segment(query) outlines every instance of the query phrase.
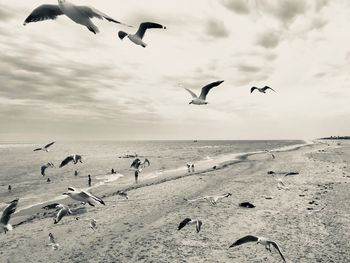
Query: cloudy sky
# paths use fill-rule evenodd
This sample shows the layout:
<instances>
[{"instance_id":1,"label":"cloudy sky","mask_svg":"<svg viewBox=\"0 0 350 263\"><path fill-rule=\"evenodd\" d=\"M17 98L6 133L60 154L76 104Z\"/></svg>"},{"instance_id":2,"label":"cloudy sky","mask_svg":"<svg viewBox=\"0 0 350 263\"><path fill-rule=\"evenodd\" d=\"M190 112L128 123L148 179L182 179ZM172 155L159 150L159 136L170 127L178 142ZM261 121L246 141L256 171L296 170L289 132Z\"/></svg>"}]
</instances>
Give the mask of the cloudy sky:
<instances>
[{"instance_id":1,"label":"cloudy sky","mask_svg":"<svg viewBox=\"0 0 350 263\"><path fill-rule=\"evenodd\" d=\"M119 40L117 36L118 30L131 31L135 30L97 19L93 20L101 32L96 35L63 16L54 21L47 21L22 25L25 19L33 9L43 3L56 4L56 0L0 0L0 141L9 141L87 139L123 140L146 139L274 139L313 138L322 136L350 134L350 76L350 39L349 30L350 4L348 0L175 0L122 1L118 0L70 0L75 4L90 5L120 21L137 26L140 22L147 21L157 22L167 26L166 30L157 29L147 32L144 40L149 45L145 48L135 45L127 39ZM204 106L189 105L190 95L180 86L189 88L198 93L203 85L218 80L226 80L206 97L210 104ZM273 87L278 93L260 94L250 94L251 85Z\"/></svg>"}]
</instances>

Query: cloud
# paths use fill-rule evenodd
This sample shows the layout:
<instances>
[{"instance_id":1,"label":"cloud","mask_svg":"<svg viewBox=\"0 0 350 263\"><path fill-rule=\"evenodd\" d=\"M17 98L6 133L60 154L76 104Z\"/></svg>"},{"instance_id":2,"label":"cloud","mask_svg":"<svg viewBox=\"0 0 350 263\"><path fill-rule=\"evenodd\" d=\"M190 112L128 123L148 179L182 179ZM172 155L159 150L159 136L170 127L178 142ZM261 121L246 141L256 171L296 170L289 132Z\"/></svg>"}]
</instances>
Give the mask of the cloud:
<instances>
[{"instance_id":1,"label":"cloud","mask_svg":"<svg viewBox=\"0 0 350 263\"><path fill-rule=\"evenodd\" d=\"M207 21L206 28L206 33L211 36L217 38L225 38L229 36L229 32L222 21L215 19L211 19Z\"/></svg>"},{"instance_id":2,"label":"cloud","mask_svg":"<svg viewBox=\"0 0 350 263\"><path fill-rule=\"evenodd\" d=\"M239 71L247 73L255 73L260 71L261 70L260 67L254 66L243 64L239 64L237 67Z\"/></svg>"},{"instance_id":3,"label":"cloud","mask_svg":"<svg viewBox=\"0 0 350 263\"><path fill-rule=\"evenodd\" d=\"M238 14L247 14L250 12L249 5L247 1L248 0L224 0L223 3L224 6L230 10Z\"/></svg>"},{"instance_id":4,"label":"cloud","mask_svg":"<svg viewBox=\"0 0 350 263\"><path fill-rule=\"evenodd\" d=\"M257 44L265 48L270 49L276 48L279 44L281 40L281 37L279 33L275 31L268 31L263 33L258 37L257 42Z\"/></svg>"}]
</instances>

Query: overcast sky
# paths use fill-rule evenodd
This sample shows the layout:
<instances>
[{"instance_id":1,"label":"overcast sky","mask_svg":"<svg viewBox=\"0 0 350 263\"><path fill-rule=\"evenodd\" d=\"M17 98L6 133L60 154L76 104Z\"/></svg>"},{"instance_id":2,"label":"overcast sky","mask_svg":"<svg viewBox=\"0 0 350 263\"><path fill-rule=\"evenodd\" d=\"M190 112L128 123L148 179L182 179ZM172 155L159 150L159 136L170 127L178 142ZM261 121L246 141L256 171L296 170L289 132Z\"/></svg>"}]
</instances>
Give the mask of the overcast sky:
<instances>
[{"instance_id":1,"label":"overcast sky","mask_svg":"<svg viewBox=\"0 0 350 263\"><path fill-rule=\"evenodd\" d=\"M87 139L125 140L144 139L274 139L313 138L322 136L350 134L350 33L350 2L346 0L180 0L127 0L76 0L71 2L80 5L90 5L120 21L137 26L141 22L148 21L157 22L167 26L166 30L153 29L147 32L144 41L149 45L145 48L132 44L128 39L120 40L117 36L118 30L133 32L135 28L129 28L102 20L92 19L101 31L97 36L62 15L54 21L46 21L21 25L32 10L41 4L58 4L53 0L0 0L0 141L9 141ZM207 98L209 104L204 106L189 105L190 96L179 84L199 93L202 86L217 80L226 80L223 84L211 91ZM265 94L257 93L249 94L252 85L259 87L269 85L278 92Z\"/></svg>"}]
</instances>

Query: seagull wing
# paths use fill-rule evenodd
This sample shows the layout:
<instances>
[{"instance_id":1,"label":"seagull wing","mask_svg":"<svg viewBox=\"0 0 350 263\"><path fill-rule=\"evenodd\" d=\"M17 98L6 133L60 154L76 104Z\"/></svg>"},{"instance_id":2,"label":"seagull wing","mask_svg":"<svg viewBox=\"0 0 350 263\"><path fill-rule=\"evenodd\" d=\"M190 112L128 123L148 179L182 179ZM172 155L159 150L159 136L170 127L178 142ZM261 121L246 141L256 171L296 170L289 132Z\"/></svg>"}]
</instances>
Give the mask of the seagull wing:
<instances>
[{"instance_id":1,"label":"seagull wing","mask_svg":"<svg viewBox=\"0 0 350 263\"><path fill-rule=\"evenodd\" d=\"M145 33L147 29L156 28L166 28L161 25L156 23L148 22L143 22L145 23L141 23L136 34L137 35L142 39L143 38Z\"/></svg>"},{"instance_id":2,"label":"seagull wing","mask_svg":"<svg viewBox=\"0 0 350 263\"><path fill-rule=\"evenodd\" d=\"M286 262L285 258L284 257L277 244L278 243L276 243L272 241L269 242L273 245L280 255L283 261Z\"/></svg>"},{"instance_id":3,"label":"seagull wing","mask_svg":"<svg viewBox=\"0 0 350 263\"><path fill-rule=\"evenodd\" d=\"M119 24L125 25L130 27L132 27L114 19L100 11L92 7L84 6L76 6L77 9L82 13L90 18L94 18L103 19L103 18L110 22L113 22Z\"/></svg>"},{"instance_id":4,"label":"seagull wing","mask_svg":"<svg viewBox=\"0 0 350 263\"><path fill-rule=\"evenodd\" d=\"M41 166L41 175L44 176L45 176L45 171L47 167L48 166L45 165Z\"/></svg>"},{"instance_id":5,"label":"seagull wing","mask_svg":"<svg viewBox=\"0 0 350 263\"><path fill-rule=\"evenodd\" d=\"M0 223L7 225L9 221L11 216L15 211L17 207L18 201L18 199L16 199L12 201L9 206L7 206L3 212L1 217L0 219Z\"/></svg>"},{"instance_id":6,"label":"seagull wing","mask_svg":"<svg viewBox=\"0 0 350 263\"><path fill-rule=\"evenodd\" d=\"M142 162L142 166L143 168L146 167L146 164L148 168L150 166L150 162L147 158Z\"/></svg>"},{"instance_id":7,"label":"seagull wing","mask_svg":"<svg viewBox=\"0 0 350 263\"><path fill-rule=\"evenodd\" d=\"M52 142L48 144L43 147L46 148L46 149L55 143L56 142Z\"/></svg>"},{"instance_id":8,"label":"seagull wing","mask_svg":"<svg viewBox=\"0 0 350 263\"><path fill-rule=\"evenodd\" d=\"M255 89L259 89L258 88L254 86L254 87L251 88L251 94Z\"/></svg>"},{"instance_id":9,"label":"seagull wing","mask_svg":"<svg viewBox=\"0 0 350 263\"><path fill-rule=\"evenodd\" d=\"M224 82L223 80L221 81L217 81L209 84L203 87L201 93L199 97L200 99L205 100L208 93L211 89L219 85Z\"/></svg>"},{"instance_id":10,"label":"seagull wing","mask_svg":"<svg viewBox=\"0 0 350 263\"><path fill-rule=\"evenodd\" d=\"M32 151L39 151L43 149L41 148L37 148Z\"/></svg>"},{"instance_id":11,"label":"seagull wing","mask_svg":"<svg viewBox=\"0 0 350 263\"><path fill-rule=\"evenodd\" d=\"M62 207L64 208L61 208L57 214L57 215L54 221L54 224L57 224L64 216L68 214L68 209L66 207Z\"/></svg>"},{"instance_id":12,"label":"seagull wing","mask_svg":"<svg viewBox=\"0 0 350 263\"><path fill-rule=\"evenodd\" d=\"M250 242L254 242L258 241L258 237L252 236L253 235L248 235L244 237L239 239L233 243L230 247L234 247L237 246Z\"/></svg>"},{"instance_id":13,"label":"seagull wing","mask_svg":"<svg viewBox=\"0 0 350 263\"><path fill-rule=\"evenodd\" d=\"M74 160L73 156L69 156L65 158L61 163L59 167L60 168L66 165L70 162Z\"/></svg>"},{"instance_id":14,"label":"seagull wing","mask_svg":"<svg viewBox=\"0 0 350 263\"><path fill-rule=\"evenodd\" d=\"M141 163L140 159L138 158L136 158L132 163L130 167L132 167L136 169L138 169L138 168Z\"/></svg>"},{"instance_id":15,"label":"seagull wing","mask_svg":"<svg viewBox=\"0 0 350 263\"><path fill-rule=\"evenodd\" d=\"M269 89L275 92L277 92L275 90L268 86L266 86L261 89L264 91L265 91Z\"/></svg>"},{"instance_id":16,"label":"seagull wing","mask_svg":"<svg viewBox=\"0 0 350 263\"><path fill-rule=\"evenodd\" d=\"M183 88L186 90L190 93L193 98L198 98L196 94L190 90L186 88Z\"/></svg>"},{"instance_id":17,"label":"seagull wing","mask_svg":"<svg viewBox=\"0 0 350 263\"><path fill-rule=\"evenodd\" d=\"M33 10L31 14L28 16L24 22L24 26L25 25L31 22L35 22L47 20L51 19L52 20L56 19L58 15L63 15L63 13L59 7L58 5L51 5L46 4L42 5Z\"/></svg>"},{"instance_id":18,"label":"seagull wing","mask_svg":"<svg viewBox=\"0 0 350 263\"><path fill-rule=\"evenodd\" d=\"M100 198L96 196L95 195L88 192L83 191L78 195L83 196L87 196L87 198L91 198L96 201L104 205L105 205L104 201Z\"/></svg>"},{"instance_id":19,"label":"seagull wing","mask_svg":"<svg viewBox=\"0 0 350 263\"><path fill-rule=\"evenodd\" d=\"M181 221L178 227L178 230L180 230L184 227L191 221L193 221L189 218L184 219L182 222Z\"/></svg>"}]
</instances>

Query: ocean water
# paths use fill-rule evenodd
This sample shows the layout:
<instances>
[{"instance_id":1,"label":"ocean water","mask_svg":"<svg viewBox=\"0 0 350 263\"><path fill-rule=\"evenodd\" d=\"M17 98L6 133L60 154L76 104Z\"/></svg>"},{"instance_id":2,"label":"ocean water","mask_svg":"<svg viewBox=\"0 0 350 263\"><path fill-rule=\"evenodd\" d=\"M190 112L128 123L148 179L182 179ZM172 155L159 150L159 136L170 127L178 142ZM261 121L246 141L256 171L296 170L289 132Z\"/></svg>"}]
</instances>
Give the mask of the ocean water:
<instances>
[{"instance_id":1,"label":"ocean water","mask_svg":"<svg viewBox=\"0 0 350 263\"><path fill-rule=\"evenodd\" d=\"M108 184L122 185L132 184L134 179L134 172L129 167L134 158L118 158L123 155L137 153L140 159L148 158L152 165L144 169L140 175L138 180L163 176L170 173L187 173L186 162L194 162L197 169L206 169L220 162L229 161L239 154L261 151L266 149L271 150L306 143L299 140L287 140L275 141L144 141L124 141L56 142L48 153L43 151L33 152L34 148L41 146L46 143L0 143L0 208L5 203L19 197L22 207L28 207L34 204L58 198L66 191L68 186L85 189L88 187L87 175L91 174L93 186ZM71 164L61 168L57 168L64 158L71 154L82 154L83 163ZM40 175L40 166L48 162L53 162L56 168L46 169L46 176ZM109 174L112 168L117 171L116 175ZM12 190L8 192L8 185L12 185ZM74 176L74 171L78 171L78 176ZM51 182L47 184L46 179L50 178Z\"/></svg>"}]
</instances>

